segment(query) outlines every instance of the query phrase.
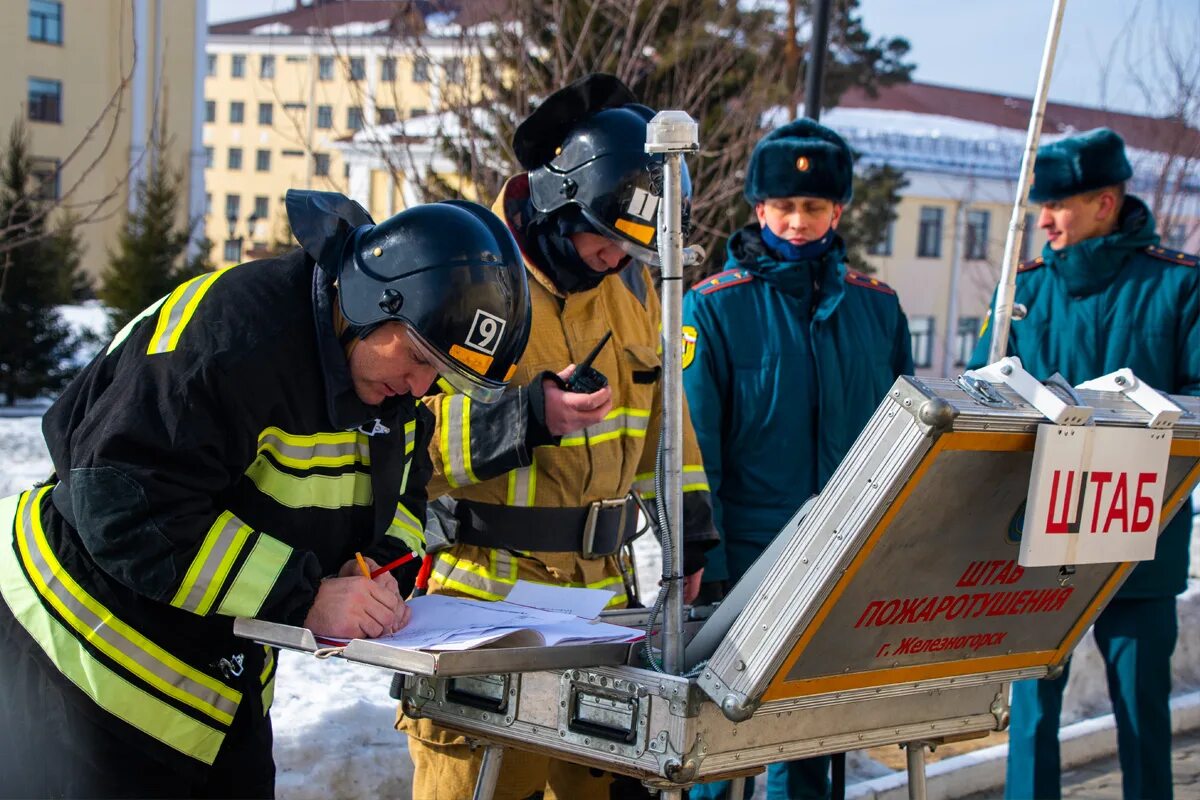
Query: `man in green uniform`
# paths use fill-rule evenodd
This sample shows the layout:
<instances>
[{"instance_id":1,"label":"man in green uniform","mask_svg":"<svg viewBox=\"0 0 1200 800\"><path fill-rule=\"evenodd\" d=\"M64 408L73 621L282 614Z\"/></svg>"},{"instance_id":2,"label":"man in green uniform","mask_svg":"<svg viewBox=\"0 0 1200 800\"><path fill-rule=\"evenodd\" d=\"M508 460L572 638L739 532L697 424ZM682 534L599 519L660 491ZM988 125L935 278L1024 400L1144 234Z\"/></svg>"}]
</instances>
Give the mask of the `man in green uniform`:
<instances>
[{"instance_id":1,"label":"man in green uniform","mask_svg":"<svg viewBox=\"0 0 1200 800\"><path fill-rule=\"evenodd\" d=\"M1038 224L1049 237L1041 257L1020 266L1014 302L1027 309L1024 318L1013 321L1007 347L1039 381L1059 372L1074 385L1128 366L1145 383L1167 393L1200 394L1200 274L1195 256L1159 248L1153 214L1143 201L1126 193L1125 184L1133 174L1120 137L1109 129L1100 129L1044 146L1039 150L1030 200L1042 204ZM1095 637L1105 665L1117 726L1125 798L1171 798L1170 658L1177 637L1176 597L1186 586L1191 518L1189 501L1161 534L1154 560L1140 563L1094 624ZM1010 798L1056 798L1060 796L1059 719L1068 670L1055 680L1017 682L1013 690L1006 796ZM992 340L987 322L970 366L985 365Z\"/></svg>"}]
</instances>

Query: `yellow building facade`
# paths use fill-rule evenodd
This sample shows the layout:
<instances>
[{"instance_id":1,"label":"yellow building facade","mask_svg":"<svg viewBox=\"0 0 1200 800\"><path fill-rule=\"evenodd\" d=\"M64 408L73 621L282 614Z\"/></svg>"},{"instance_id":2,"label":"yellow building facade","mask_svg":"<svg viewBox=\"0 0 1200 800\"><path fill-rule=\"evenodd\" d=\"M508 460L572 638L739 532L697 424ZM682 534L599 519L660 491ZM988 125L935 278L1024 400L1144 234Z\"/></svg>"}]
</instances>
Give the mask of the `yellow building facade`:
<instances>
[{"instance_id":1,"label":"yellow building facade","mask_svg":"<svg viewBox=\"0 0 1200 800\"><path fill-rule=\"evenodd\" d=\"M3 139L16 118L25 120L42 192L47 199L57 197L58 213L67 208L85 221L78 231L84 246L83 265L93 280L104 270L133 197L132 187L150 166L149 144L156 124L164 126L168 164L182 173L181 225L202 214L204 197L201 163L198 81L203 69L207 5L205 0L107 0L52 2L46 0L5 0L5 24L0 26L0 49L5 67L0 73L0 107L5 108Z\"/></svg>"},{"instance_id":2,"label":"yellow building facade","mask_svg":"<svg viewBox=\"0 0 1200 800\"><path fill-rule=\"evenodd\" d=\"M352 190L351 176L340 145L357 132L426 115L443 105L440 99L466 85L466 62L454 38L423 37L407 43L403 36L379 33L391 23L392 3L335 3L333 13L344 15L377 7L380 19L320 18L320 6L210 27L207 45L203 135L206 182L206 233L213 242L213 263L226 265L252 258L290 240L283 197L290 187L363 194ZM407 205L397 191L384 200L385 187L377 186L380 202L365 205L379 219Z\"/></svg>"}]
</instances>

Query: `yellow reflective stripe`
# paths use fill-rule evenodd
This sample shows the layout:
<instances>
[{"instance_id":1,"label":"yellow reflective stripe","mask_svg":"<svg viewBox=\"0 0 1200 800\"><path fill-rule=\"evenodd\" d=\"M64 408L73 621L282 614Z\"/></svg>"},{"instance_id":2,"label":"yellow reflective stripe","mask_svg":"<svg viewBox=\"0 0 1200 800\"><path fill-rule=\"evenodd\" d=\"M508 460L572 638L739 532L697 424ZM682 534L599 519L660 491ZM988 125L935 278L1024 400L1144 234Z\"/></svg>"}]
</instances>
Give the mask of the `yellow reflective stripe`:
<instances>
[{"instance_id":1,"label":"yellow reflective stripe","mask_svg":"<svg viewBox=\"0 0 1200 800\"><path fill-rule=\"evenodd\" d=\"M208 614L217 595L224 585L230 571L252 530L229 511L221 512L206 534L199 550L171 602L175 606L199 615Z\"/></svg>"},{"instance_id":2,"label":"yellow reflective stripe","mask_svg":"<svg viewBox=\"0 0 1200 800\"><path fill-rule=\"evenodd\" d=\"M52 487L44 487L35 493L27 493L23 498L16 526L16 537L22 560L38 592L83 639L134 675L160 691L226 725L232 721L242 694L187 664L145 637L120 619L89 594L67 573L52 551L41 524L40 505L42 498Z\"/></svg>"},{"instance_id":3,"label":"yellow reflective stripe","mask_svg":"<svg viewBox=\"0 0 1200 800\"><path fill-rule=\"evenodd\" d=\"M699 465L683 465L683 476L684 482L681 489L683 493L698 491L711 492L703 466ZM636 474L631 490L639 493L642 498L648 500L656 497L656 492L653 472ZM689 483L688 477L692 479Z\"/></svg>"},{"instance_id":4,"label":"yellow reflective stripe","mask_svg":"<svg viewBox=\"0 0 1200 800\"><path fill-rule=\"evenodd\" d=\"M190 321L198 304L213 283L228 270L221 270L197 277L177 287L168 297L160 312L156 327L147 350L148 355L170 352L174 350L184 329Z\"/></svg>"},{"instance_id":5,"label":"yellow reflective stripe","mask_svg":"<svg viewBox=\"0 0 1200 800\"><path fill-rule=\"evenodd\" d=\"M414 514L400 502L385 535L399 539L419 556L423 556L425 538L423 526Z\"/></svg>"},{"instance_id":6,"label":"yellow reflective stripe","mask_svg":"<svg viewBox=\"0 0 1200 800\"><path fill-rule=\"evenodd\" d=\"M297 476L280 470L264 456L260 454L245 472L246 476L264 493L280 504L290 508L307 508L311 507L335 509L351 506L365 506L372 504L373 496L369 473L355 471L333 476L325 475Z\"/></svg>"},{"instance_id":7,"label":"yellow reflective stripe","mask_svg":"<svg viewBox=\"0 0 1200 800\"><path fill-rule=\"evenodd\" d=\"M535 460L529 466L510 471L508 476L506 502L508 506L528 507L533 506L536 494L537 467Z\"/></svg>"},{"instance_id":8,"label":"yellow reflective stripe","mask_svg":"<svg viewBox=\"0 0 1200 800\"><path fill-rule=\"evenodd\" d=\"M260 533L250 554L242 565L220 605L217 613L224 615L252 617L256 616L294 549L267 534Z\"/></svg>"},{"instance_id":9,"label":"yellow reflective stripe","mask_svg":"<svg viewBox=\"0 0 1200 800\"><path fill-rule=\"evenodd\" d=\"M620 407L613 410L600 422L579 433L563 437L560 442L560 446L592 445L618 438L623 435L633 438L644 438L649 426L650 410Z\"/></svg>"},{"instance_id":10,"label":"yellow reflective stripe","mask_svg":"<svg viewBox=\"0 0 1200 800\"><path fill-rule=\"evenodd\" d=\"M262 695L262 710L264 717L268 714L273 702L275 683L275 658L273 649L268 646L264 646L265 653L263 670L260 674L260 682L263 686Z\"/></svg>"},{"instance_id":11,"label":"yellow reflective stripe","mask_svg":"<svg viewBox=\"0 0 1200 800\"><path fill-rule=\"evenodd\" d=\"M405 454L408 455L412 453L415 447L416 419L405 422L404 430Z\"/></svg>"},{"instance_id":12,"label":"yellow reflective stripe","mask_svg":"<svg viewBox=\"0 0 1200 800\"><path fill-rule=\"evenodd\" d=\"M104 710L167 746L206 764L213 764L224 738L224 732L193 718L117 673L94 657L64 625L46 610L33 586L26 580L14 549L6 543L0 549L0 595L17 620L63 675ZM0 500L0 525L11 530L21 497L13 496Z\"/></svg>"},{"instance_id":13,"label":"yellow reflective stripe","mask_svg":"<svg viewBox=\"0 0 1200 800\"><path fill-rule=\"evenodd\" d=\"M463 395L451 395L441 397L440 427L441 425L439 446L443 463L443 471L451 488L458 488L479 482L472 472L470 452L470 398Z\"/></svg>"},{"instance_id":14,"label":"yellow reflective stripe","mask_svg":"<svg viewBox=\"0 0 1200 800\"><path fill-rule=\"evenodd\" d=\"M106 351L106 355L112 354L123 341L128 337L139 322L155 313L159 308L167 299L168 295L165 295L149 306L123 326L110 343Z\"/></svg>"},{"instance_id":15,"label":"yellow reflective stripe","mask_svg":"<svg viewBox=\"0 0 1200 800\"><path fill-rule=\"evenodd\" d=\"M446 587L487 600L503 600L519 578L517 560L505 551L489 547L489 566L485 566L447 552L440 553L435 563L431 578ZM590 583L576 582L565 582L545 585L552 585L612 590L611 586L619 588L606 606L624 605L628 598L620 575L606 577ZM507 577L501 574L507 566Z\"/></svg>"},{"instance_id":16,"label":"yellow reflective stripe","mask_svg":"<svg viewBox=\"0 0 1200 800\"><path fill-rule=\"evenodd\" d=\"M455 394L457 390L444 378L439 376L436 381L436 384L442 394L450 395L451 394Z\"/></svg>"},{"instance_id":17,"label":"yellow reflective stripe","mask_svg":"<svg viewBox=\"0 0 1200 800\"><path fill-rule=\"evenodd\" d=\"M258 436L258 452L270 452L281 465L298 469L308 469L314 467L339 467L357 464L370 465L368 438L364 433L354 431L301 435L289 434L276 427L268 427Z\"/></svg>"}]
</instances>

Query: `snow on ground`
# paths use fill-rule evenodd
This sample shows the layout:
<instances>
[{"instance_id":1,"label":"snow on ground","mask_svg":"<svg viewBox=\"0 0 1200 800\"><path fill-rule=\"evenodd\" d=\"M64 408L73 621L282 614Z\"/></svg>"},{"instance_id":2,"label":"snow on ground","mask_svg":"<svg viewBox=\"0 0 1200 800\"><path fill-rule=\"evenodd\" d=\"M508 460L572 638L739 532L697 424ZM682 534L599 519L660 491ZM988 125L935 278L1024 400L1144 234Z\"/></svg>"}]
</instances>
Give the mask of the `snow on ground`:
<instances>
[{"instance_id":1,"label":"snow on ground","mask_svg":"<svg viewBox=\"0 0 1200 800\"><path fill-rule=\"evenodd\" d=\"M334 659L322 660L290 651L280 655L273 712L278 796L290 800L356 800L362 798L411 796L411 763L407 753L406 738L393 730L395 703L388 695L390 672ZM26 404L13 410L26 416L0 416L0 497L25 489L49 475L50 461L40 434L40 417L45 404ZM1064 707L1064 723L1111 712L1099 657L1090 634L1077 649ZM1200 685L1200 627L1189 623L1200 616L1200 582L1194 581L1190 591L1180 598L1180 637L1173 663L1177 693ZM656 542L647 535L635 543L643 600L653 599L661 562ZM848 784L874 777L887 770L862 754L850 754L847 766ZM1193 546L1194 559L1200 545Z\"/></svg>"}]
</instances>

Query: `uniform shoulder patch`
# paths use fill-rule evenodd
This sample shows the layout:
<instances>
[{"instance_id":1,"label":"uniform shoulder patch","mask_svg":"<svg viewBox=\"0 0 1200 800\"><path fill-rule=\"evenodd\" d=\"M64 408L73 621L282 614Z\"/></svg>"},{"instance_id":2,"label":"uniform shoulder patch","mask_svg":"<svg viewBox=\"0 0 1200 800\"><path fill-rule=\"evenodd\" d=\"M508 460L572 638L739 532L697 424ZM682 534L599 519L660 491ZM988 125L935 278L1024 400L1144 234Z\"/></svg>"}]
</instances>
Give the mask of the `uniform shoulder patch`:
<instances>
[{"instance_id":1,"label":"uniform shoulder patch","mask_svg":"<svg viewBox=\"0 0 1200 800\"><path fill-rule=\"evenodd\" d=\"M1190 267L1196 267L1200 261L1200 257L1185 252L1152 245L1144 248L1144 252L1151 257L1168 262Z\"/></svg>"},{"instance_id":2,"label":"uniform shoulder patch","mask_svg":"<svg viewBox=\"0 0 1200 800\"><path fill-rule=\"evenodd\" d=\"M849 285L858 286L894 296L898 293L885 283L855 270L847 269L845 276L845 282Z\"/></svg>"},{"instance_id":3,"label":"uniform shoulder patch","mask_svg":"<svg viewBox=\"0 0 1200 800\"><path fill-rule=\"evenodd\" d=\"M1018 267L1018 273L1021 273L1037 269L1045 265L1044 259L1040 256L1034 259L1021 263Z\"/></svg>"},{"instance_id":4,"label":"uniform shoulder patch","mask_svg":"<svg viewBox=\"0 0 1200 800\"><path fill-rule=\"evenodd\" d=\"M754 275L745 269L731 269L709 277L695 284L692 289L706 295L733 286L750 282L754 279Z\"/></svg>"}]
</instances>

